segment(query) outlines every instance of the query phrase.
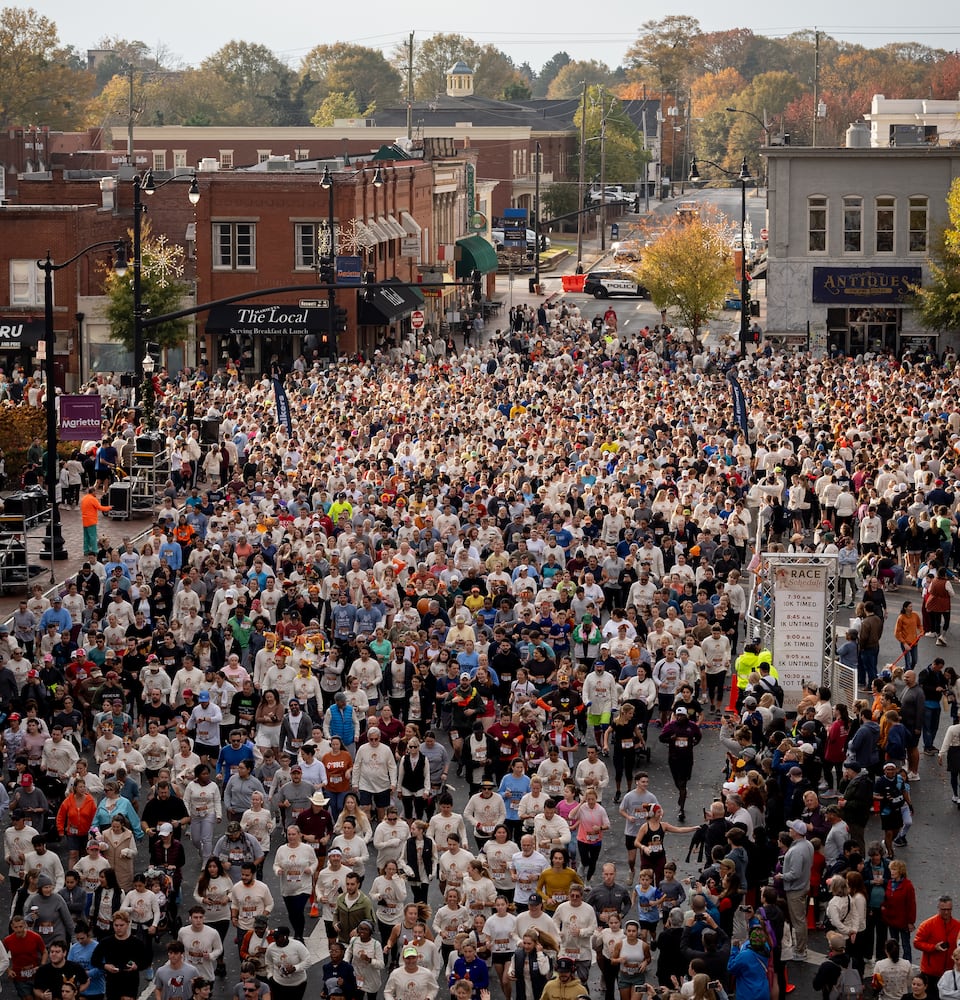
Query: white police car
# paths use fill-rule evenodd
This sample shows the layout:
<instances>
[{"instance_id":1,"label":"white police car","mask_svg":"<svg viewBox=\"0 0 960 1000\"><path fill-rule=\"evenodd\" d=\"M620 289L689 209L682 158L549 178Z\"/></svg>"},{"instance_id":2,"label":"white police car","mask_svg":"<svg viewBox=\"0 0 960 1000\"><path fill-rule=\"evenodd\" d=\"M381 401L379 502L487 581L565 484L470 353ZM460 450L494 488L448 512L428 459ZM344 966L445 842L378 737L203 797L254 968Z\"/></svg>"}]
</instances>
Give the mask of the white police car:
<instances>
[{"instance_id":1,"label":"white police car","mask_svg":"<svg viewBox=\"0 0 960 1000\"><path fill-rule=\"evenodd\" d=\"M622 270L596 270L587 274L583 286L584 293L593 295L596 299L601 299L616 295L638 297L646 297L648 293L644 286L640 285L634 275Z\"/></svg>"}]
</instances>

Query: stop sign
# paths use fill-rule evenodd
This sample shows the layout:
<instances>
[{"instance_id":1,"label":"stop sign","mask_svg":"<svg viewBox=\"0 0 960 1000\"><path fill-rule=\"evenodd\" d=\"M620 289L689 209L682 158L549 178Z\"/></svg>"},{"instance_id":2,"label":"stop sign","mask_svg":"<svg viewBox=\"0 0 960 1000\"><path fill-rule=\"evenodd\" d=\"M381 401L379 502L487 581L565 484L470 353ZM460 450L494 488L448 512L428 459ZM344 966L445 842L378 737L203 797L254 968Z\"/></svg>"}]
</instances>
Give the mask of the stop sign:
<instances>
[{"instance_id":1,"label":"stop sign","mask_svg":"<svg viewBox=\"0 0 960 1000\"><path fill-rule=\"evenodd\" d=\"M425 315L423 311L418 309L413 311L410 318L411 328L415 330L419 330L423 328L425 323Z\"/></svg>"},{"instance_id":2,"label":"stop sign","mask_svg":"<svg viewBox=\"0 0 960 1000\"><path fill-rule=\"evenodd\" d=\"M759 233L761 241L767 241L769 234L767 228L762 228Z\"/></svg>"}]
</instances>

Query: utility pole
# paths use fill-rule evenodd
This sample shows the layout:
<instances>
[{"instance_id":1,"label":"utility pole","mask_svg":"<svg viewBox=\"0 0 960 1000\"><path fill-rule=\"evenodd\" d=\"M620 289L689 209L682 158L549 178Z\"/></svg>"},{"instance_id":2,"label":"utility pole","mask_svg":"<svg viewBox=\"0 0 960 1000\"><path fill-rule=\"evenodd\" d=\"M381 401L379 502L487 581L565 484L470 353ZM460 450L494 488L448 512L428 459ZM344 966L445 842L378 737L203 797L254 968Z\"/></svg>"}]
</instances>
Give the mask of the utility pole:
<instances>
[{"instance_id":1,"label":"utility pole","mask_svg":"<svg viewBox=\"0 0 960 1000\"><path fill-rule=\"evenodd\" d=\"M583 255L583 229L585 202L584 182L585 176L585 146L587 83L583 81L580 137L578 183L577 247L577 266L581 266Z\"/></svg>"},{"instance_id":2,"label":"utility pole","mask_svg":"<svg viewBox=\"0 0 960 1000\"><path fill-rule=\"evenodd\" d=\"M600 102L601 121L600 136L600 180L601 192L599 221L600 229L600 252L606 251L606 215L605 208L606 204L605 187L605 139L606 117L602 85L598 90Z\"/></svg>"},{"instance_id":3,"label":"utility pole","mask_svg":"<svg viewBox=\"0 0 960 1000\"><path fill-rule=\"evenodd\" d=\"M131 62L128 66L128 113L127 136L127 163L132 166L134 163L134 67Z\"/></svg>"},{"instance_id":4,"label":"utility pole","mask_svg":"<svg viewBox=\"0 0 960 1000\"><path fill-rule=\"evenodd\" d=\"M540 186L542 166L542 149L541 144L538 140L535 145L535 184L534 207L535 265L534 285L539 289L540 279L541 226L540 221L541 216L540 201Z\"/></svg>"},{"instance_id":5,"label":"utility pole","mask_svg":"<svg viewBox=\"0 0 960 1000\"><path fill-rule=\"evenodd\" d=\"M820 50L820 34L819 30L815 29L815 54L814 77L813 100L812 144L815 148L817 144L817 124L819 104L819 72Z\"/></svg>"},{"instance_id":6,"label":"utility pole","mask_svg":"<svg viewBox=\"0 0 960 1000\"><path fill-rule=\"evenodd\" d=\"M644 153L643 178L644 204L644 210L645 214L649 214L649 165L646 158L646 154L648 150L647 138L646 85L644 83L643 88L642 132L643 146Z\"/></svg>"},{"instance_id":7,"label":"utility pole","mask_svg":"<svg viewBox=\"0 0 960 1000\"><path fill-rule=\"evenodd\" d=\"M407 139L412 141L412 107L414 99L413 88L413 64L414 42L414 32L410 32L409 36L408 45L407 76L407 114L406 118L407 134Z\"/></svg>"}]
</instances>

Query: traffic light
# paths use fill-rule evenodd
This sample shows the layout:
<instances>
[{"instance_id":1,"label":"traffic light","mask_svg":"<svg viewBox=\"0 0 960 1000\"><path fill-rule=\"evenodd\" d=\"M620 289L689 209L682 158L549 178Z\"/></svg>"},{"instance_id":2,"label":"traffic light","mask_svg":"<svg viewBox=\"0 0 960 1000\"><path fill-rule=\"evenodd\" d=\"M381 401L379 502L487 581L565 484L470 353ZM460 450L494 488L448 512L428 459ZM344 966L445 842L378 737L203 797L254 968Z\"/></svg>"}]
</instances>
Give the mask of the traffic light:
<instances>
[{"instance_id":1,"label":"traffic light","mask_svg":"<svg viewBox=\"0 0 960 1000\"><path fill-rule=\"evenodd\" d=\"M338 334L347 332L347 312L346 308L339 306L335 306L333 312L333 331Z\"/></svg>"},{"instance_id":2,"label":"traffic light","mask_svg":"<svg viewBox=\"0 0 960 1000\"><path fill-rule=\"evenodd\" d=\"M477 269L471 270L472 297L472 301L479 304L482 300L482 286L481 282L482 278L481 272Z\"/></svg>"},{"instance_id":3,"label":"traffic light","mask_svg":"<svg viewBox=\"0 0 960 1000\"><path fill-rule=\"evenodd\" d=\"M335 275L334 268L332 262L321 262L318 270L319 284L333 284Z\"/></svg>"}]
</instances>

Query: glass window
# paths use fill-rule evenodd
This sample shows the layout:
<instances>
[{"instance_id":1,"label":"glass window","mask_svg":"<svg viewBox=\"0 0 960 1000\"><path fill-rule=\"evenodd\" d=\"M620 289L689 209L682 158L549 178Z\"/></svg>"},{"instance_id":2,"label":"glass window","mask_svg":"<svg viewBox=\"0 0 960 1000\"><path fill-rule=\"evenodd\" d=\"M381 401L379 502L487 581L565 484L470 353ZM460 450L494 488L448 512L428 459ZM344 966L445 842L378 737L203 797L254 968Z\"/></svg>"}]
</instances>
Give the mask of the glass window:
<instances>
[{"instance_id":1,"label":"glass window","mask_svg":"<svg viewBox=\"0 0 960 1000\"><path fill-rule=\"evenodd\" d=\"M221 149L219 152L219 164L222 169L232 169L234 164L234 155L233 150Z\"/></svg>"},{"instance_id":2,"label":"glass window","mask_svg":"<svg viewBox=\"0 0 960 1000\"><path fill-rule=\"evenodd\" d=\"M174 160L174 169L187 167L187 150L174 150L173 154Z\"/></svg>"},{"instance_id":3,"label":"glass window","mask_svg":"<svg viewBox=\"0 0 960 1000\"><path fill-rule=\"evenodd\" d=\"M154 150L152 158L153 162L152 169L156 171L161 171L166 170L166 150Z\"/></svg>"},{"instance_id":4,"label":"glass window","mask_svg":"<svg viewBox=\"0 0 960 1000\"><path fill-rule=\"evenodd\" d=\"M9 263L10 287L10 305L29 306L38 306L44 304L43 280L43 273L37 266L36 259L11 259Z\"/></svg>"},{"instance_id":5,"label":"glass window","mask_svg":"<svg viewBox=\"0 0 960 1000\"><path fill-rule=\"evenodd\" d=\"M316 266L317 248L317 223L295 223L295 269L312 269Z\"/></svg>"},{"instance_id":6,"label":"glass window","mask_svg":"<svg viewBox=\"0 0 960 1000\"><path fill-rule=\"evenodd\" d=\"M895 246L895 198L887 196L876 197L875 208L875 253L893 253Z\"/></svg>"},{"instance_id":7,"label":"glass window","mask_svg":"<svg viewBox=\"0 0 960 1000\"><path fill-rule=\"evenodd\" d=\"M256 267L256 223L213 223L213 267L220 269L249 269Z\"/></svg>"},{"instance_id":8,"label":"glass window","mask_svg":"<svg viewBox=\"0 0 960 1000\"><path fill-rule=\"evenodd\" d=\"M928 198L924 196L914 196L909 198L909 251L923 253L927 252L928 242Z\"/></svg>"},{"instance_id":9,"label":"glass window","mask_svg":"<svg viewBox=\"0 0 960 1000\"><path fill-rule=\"evenodd\" d=\"M863 207L862 198L858 196L848 196L843 198L843 232L844 238L843 247L845 253L862 253L862 223Z\"/></svg>"},{"instance_id":10,"label":"glass window","mask_svg":"<svg viewBox=\"0 0 960 1000\"><path fill-rule=\"evenodd\" d=\"M822 196L808 197L808 252L821 253L826 252L827 246L827 198Z\"/></svg>"},{"instance_id":11,"label":"glass window","mask_svg":"<svg viewBox=\"0 0 960 1000\"><path fill-rule=\"evenodd\" d=\"M258 159L258 163L263 163L270 159L272 152L270 149L261 149L257 151Z\"/></svg>"}]
</instances>

